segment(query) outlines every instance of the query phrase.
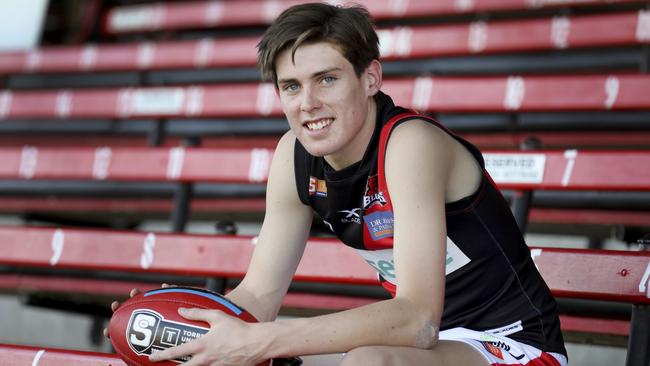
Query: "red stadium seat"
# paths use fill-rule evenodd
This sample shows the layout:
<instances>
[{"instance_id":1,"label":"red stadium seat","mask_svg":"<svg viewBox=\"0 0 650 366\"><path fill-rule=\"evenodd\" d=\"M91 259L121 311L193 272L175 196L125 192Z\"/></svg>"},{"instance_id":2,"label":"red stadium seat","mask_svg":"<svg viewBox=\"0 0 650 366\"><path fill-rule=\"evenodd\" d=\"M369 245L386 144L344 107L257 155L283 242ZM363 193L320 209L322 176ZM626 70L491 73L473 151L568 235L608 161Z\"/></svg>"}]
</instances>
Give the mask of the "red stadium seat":
<instances>
[{"instance_id":1,"label":"red stadium seat","mask_svg":"<svg viewBox=\"0 0 650 366\"><path fill-rule=\"evenodd\" d=\"M235 183L262 183L266 181L273 150L265 148L130 148L126 147L78 148L52 147L0 148L0 158L4 163L0 167L0 179L33 181L42 180L56 180L136 182ZM486 166L501 189L525 190L582 191L650 192L650 171L638 167L650 166L650 151L628 151L552 150L535 152L485 151ZM147 197L143 198L106 198L53 196L46 199L38 197L1 197L2 211L8 213L31 212L83 212L101 214L133 212L168 212L175 206L170 198ZM556 202L556 208L534 207L525 215L534 223L548 223L647 226L649 216L646 211L633 211L622 209L568 209ZM261 196L247 197L195 198L189 204L190 212L205 216L219 212L261 216L265 206L264 200Z\"/></svg>"},{"instance_id":2,"label":"red stadium seat","mask_svg":"<svg viewBox=\"0 0 650 366\"><path fill-rule=\"evenodd\" d=\"M95 44L52 45L25 52L0 52L0 213L53 217L62 227L0 226L0 292L96 302L125 297L133 286L144 290L156 287L158 278L180 278L196 284L209 279L226 291L244 276L257 238L251 236L182 234L189 212L201 218L261 217L266 207L262 192L280 130L274 125L252 137L250 124L234 132L223 124L282 122L283 113L273 84L257 82L254 71L258 33L283 10L304 0L204 0L153 2L103 9ZM646 73L650 28L650 13L644 0L359 0L378 22L381 54L386 74L382 89L401 105L441 118L447 115L462 136L481 147L492 178L512 202L534 202L512 210L540 226L595 225L650 228L650 211L637 207L650 199L650 131L644 123L650 110L650 78ZM554 295L562 301L625 307L625 315L562 313L560 318L562 331L628 340L628 366L647 366L650 355L650 252L531 247L531 255ZM378 276L355 252L331 238L310 238L283 308L286 312L320 313L347 309L383 299L374 290ZM9 366L124 365L115 355L0 344L0 364ZM67 218L82 214L88 222L127 217L135 221L172 213L173 233L65 227ZM571 206L562 199L588 196L597 197L626 195L625 204ZM515 151L533 136L542 143L536 151ZM100 126L67 135L75 123ZM83 187L72 192L54 187ZM590 116L604 116L591 126ZM96 3L92 14L99 14L100 1ZM533 201L546 193L547 201Z\"/></svg>"},{"instance_id":3,"label":"red stadium seat","mask_svg":"<svg viewBox=\"0 0 650 366\"><path fill-rule=\"evenodd\" d=\"M650 86L650 77L645 75L614 74L608 75L552 76L469 77L428 77L389 79L384 81L383 88L398 104L421 111L450 112L494 112L643 110L650 108L650 94L646 92ZM282 111L274 87L267 83L239 83L235 84L200 85L171 87L41 91L0 91L0 120L10 118L130 118L153 117L221 117L282 116Z\"/></svg>"},{"instance_id":4,"label":"red stadium seat","mask_svg":"<svg viewBox=\"0 0 650 366\"><path fill-rule=\"evenodd\" d=\"M386 60L408 59L458 55L470 55L513 52L560 50L588 47L611 47L646 44L650 39L638 31L650 16L647 11L597 15L589 15L528 20L477 22L453 25L405 26L379 30L382 58ZM230 37L195 41L148 42L123 44L111 44L59 47L47 47L29 52L0 53L0 74L25 73L179 69L254 66L256 62L256 47L259 37Z\"/></svg>"},{"instance_id":5,"label":"red stadium seat","mask_svg":"<svg viewBox=\"0 0 650 366\"><path fill-rule=\"evenodd\" d=\"M53 228L3 227L0 231L0 237L6 249L0 256L0 265L47 268L51 270L64 269L161 273L208 277L228 277L241 278L245 274L255 241L254 237L143 233ZM646 328L637 322L648 317L647 310L650 303L650 252L640 252L546 248L531 248L531 252L537 266L556 297L635 303L633 316L637 321L630 332L628 321L565 316L561 317L564 331L594 332L615 335L630 335L629 352L638 351L650 338ZM364 285L379 284L376 275L353 250L332 239L310 239L294 279L298 281ZM58 277L36 280L28 275L5 275L0 286L23 286L38 291L73 291L104 295L124 287L116 287L109 281L84 280L80 279L62 280ZM370 298L292 293L285 300L285 306L337 310L376 301ZM85 288L79 284L88 281L95 285Z\"/></svg>"},{"instance_id":6,"label":"red stadium seat","mask_svg":"<svg viewBox=\"0 0 650 366\"><path fill-rule=\"evenodd\" d=\"M4 162L0 169L0 178L7 179L92 180L142 181L233 182L241 183L262 182L266 180L273 151L268 149L151 148L26 148L0 148L0 159ZM650 153L646 151L588 151L568 150L562 151L518 152L502 151L485 152L486 167L500 188L511 189L605 190L616 191L627 190L650 191L650 170L638 168L650 165Z\"/></svg>"},{"instance_id":7,"label":"red stadium seat","mask_svg":"<svg viewBox=\"0 0 650 366\"><path fill-rule=\"evenodd\" d=\"M108 34L200 28L265 25L277 17L281 11L295 4L309 2L297 0L258 0L245 2L227 1L197 1L177 3L158 3L116 7L110 10L106 19L104 30ZM544 7L552 7L578 5L599 5L606 2L600 0L569 0L563 1L541 0L528 1L524 0L505 0L500 1L486 0L463 1L447 0L430 1L426 0L395 1L385 0L359 0L358 3L366 7L374 18L380 20L410 17L414 18L483 12L494 12L533 9ZM638 0L617 0L607 2L632 3L643 3Z\"/></svg>"},{"instance_id":8,"label":"red stadium seat","mask_svg":"<svg viewBox=\"0 0 650 366\"><path fill-rule=\"evenodd\" d=\"M0 159L4 161L0 168L0 179L24 178L29 179L147 181L172 181L238 183L262 182L266 180L273 151L268 149L210 149L174 147L170 148L50 148L26 147L22 149L0 148Z\"/></svg>"},{"instance_id":9,"label":"red stadium seat","mask_svg":"<svg viewBox=\"0 0 650 366\"><path fill-rule=\"evenodd\" d=\"M104 366L108 365L115 366L127 366L117 355L106 354L93 352L88 352L36 347L10 345L0 344L0 357L4 366L23 366L27 365L38 366L63 366L67 365L86 366Z\"/></svg>"}]
</instances>

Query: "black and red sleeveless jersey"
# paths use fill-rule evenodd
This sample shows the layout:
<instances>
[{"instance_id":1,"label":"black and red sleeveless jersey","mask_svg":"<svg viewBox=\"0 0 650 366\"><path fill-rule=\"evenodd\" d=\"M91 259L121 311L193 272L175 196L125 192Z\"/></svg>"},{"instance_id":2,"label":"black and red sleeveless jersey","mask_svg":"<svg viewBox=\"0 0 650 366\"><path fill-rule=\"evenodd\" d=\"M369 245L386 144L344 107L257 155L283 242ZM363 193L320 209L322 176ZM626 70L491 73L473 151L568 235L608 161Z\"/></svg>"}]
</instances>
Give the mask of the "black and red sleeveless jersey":
<instances>
[{"instance_id":1,"label":"black and red sleeveless jersey","mask_svg":"<svg viewBox=\"0 0 650 366\"><path fill-rule=\"evenodd\" d=\"M310 155L297 140L294 155L297 190L301 201L312 208L343 243L355 249L378 273L383 286L393 295L398 284L393 263L393 212L383 170L383 158L388 137L395 126L415 118L427 120L447 132L468 149L483 168L483 177L477 192L460 200L446 204L447 249L445 298L441 330L459 327L505 335L545 351L566 354L558 320L556 303L534 264L527 246L506 201L496 187L485 170L482 155L476 147L442 127L437 122L395 106L387 95L380 93L374 98L377 104L377 119L374 134L361 161L339 171L332 169L323 158Z\"/></svg>"}]
</instances>

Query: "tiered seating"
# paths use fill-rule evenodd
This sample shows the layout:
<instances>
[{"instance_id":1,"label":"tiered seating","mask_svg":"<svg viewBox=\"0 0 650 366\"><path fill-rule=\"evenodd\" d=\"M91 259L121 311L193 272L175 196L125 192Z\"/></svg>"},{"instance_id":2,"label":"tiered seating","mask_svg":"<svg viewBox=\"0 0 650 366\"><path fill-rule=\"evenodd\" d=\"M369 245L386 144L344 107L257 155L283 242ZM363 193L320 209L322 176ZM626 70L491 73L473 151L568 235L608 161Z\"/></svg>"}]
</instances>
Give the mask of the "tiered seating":
<instances>
[{"instance_id":1,"label":"tiered seating","mask_svg":"<svg viewBox=\"0 0 650 366\"><path fill-rule=\"evenodd\" d=\"M380 30L387 75L422 74L494 74L549 71L557 73L611 70L642 71L644 57L641 45L648 43L648 11L623 8L621 12L609 14L563 16L552 18L465 22L460 24L406 25ZM192 41L152 42L45 48L31 52L0 54L0 75L7 74L7 85L16 90L42 85L49 88L76 80L84 80L80 85L113 85L123 79L100 76L95 72L115 71L146 72L142 77L132 76L122 81L130 85L140 78L147 84L180 84L185 90L188 83L233 80L257 80L257 73L254 69L256 37L221 37ZM597 131L580 132L580 139L566 131L586 128L596 117L584 112L565 113L561 116L528 115L530 109L505 109L518 114L486 117L474 114L475 109L452 109L450 115L432 105L432 112L451 127L466 133L471 139L488 148L515 148L532 135L541 140L546 147L619 147L631 143L636 147L646 147L648 113L644 111L631 115L614 108L600 127L609 126L607 134ZM0 118L10 119L1 125L2 131L19 133L27 128L36 133L64 133L74 132L110 134L120 130L124 134L155 135L158 128L167 136L182 136L187 120L169 120L161 127L154 127L153 121L143 121L136 127L104 120L61 124L16 121L17 118L83 118L77 109L70 115L66 106L74 92L66 89L59 94L43 96L56 112L30 115L9 114L7 110L11 97L7 90L0 98ZM257 24L264 24L259 10L278 11L295 2L254 2L205 2L158 4L152 7L174 17L192 21L192 16L204 17L217 10L221 16L248 6L245 17L258 17ZM212 122L199 120L214 113L192 113L202 106L195 104L180 116L192 119L194 136L205 137L217 133L253 133L254 129L231 126L215 129ZM478 2L457 3L460 13L525 8L533 3ZM116 7L109 17L121 18L128 23L156 18L140 16L149 12L150 6ZM449 5L408 2L407 14L420 16L448 14L444 9ZM400 6L387 2L368 2L371 12L381 19L389 19ZM276 135L286 128L277 120L272 129L265 128L258 117L252 125ZM95 140L100 144L118 145L119 137L111 136ZM599 0L561 4L578 6L601 5ZM617 81L611 80L607 87L610 100L616 93ZM118 118L143 118L144 113L118 114ZM534 2L534 7L559 6L557 2ZM239 17L226 16L241 26L248 24ZM567 50L586 49L588 53L568 54ZM419 84L425 93L430 87L425 80ZM180 96L167 93L173 104ZM496 54L498 58L485 58L479 55ZM543 51L547 53L522 54L526 51ZM554 119L566 121L561 125L553 124ZM65 77L50 75L67 71ZM606 54L593 47L606 47ZM243 73L228 70L242 70L242 66L249 71ZM562 51L561 57L547 52ZM194 26L201 26L199 19L194 19ZM60 109L52 107L58 98ZM512 79L516 89L520 79ZM138 139L138 145L146 144L146 140ZM192 92L199 94L203 91L200 87ZM510 58L502 53L517 53ZM161 117L171 117L165 111ZM23 95L28 99L37 95Z\"/></svg>"},{"instance_id":2,"label":"tiered seating","mask_svg":"<svg viewBox=\"0 0 650 366\"><path fill-rule=\"evenodd\" d=\"M115 366L127 366L117 355L112 355L93 352L87 352L35 347L8 345L4 345L0 344L0 359L2 359L2 364L6 366L46 366L44 365L55 366L73 365L84 366L104 366L108 365Z\"/></svg>"},{"instance_id":3,"label":"tiered seating","mask_svg":"<svg viewBox=\"0 0 650 366\"><path fill-rule=\"evenodd\" d=\"M44 228L6 227L0 229L0 238L7 249L0 257L0 264L30 268L56 269L129 272L138 273L148 272L228 279L244 277L255 242L254 237L184 235ZM650 318L648 307L650 303L650 252L642 252L532 248L532 254L539 269L556 297L622 302L634 305L631 321L599 319L594 324L594 317L562 316L563 331L593 332L611 335L629 335L628 350L628 365L646 365L650 357L650 333L645 325ZM295 281L348 285L378 285L376 274L354 251L330 239L311 239L295 275ZM74 285L78 292L89 292L94 295L110 293L120 289L93 279L93 288L81 286L87 279L35 278L24 270L22 274L7 278L0 285L34 291L67 291ZM375 301L378 298L368 298L291 292L286 298L285 307L339 310ZM183 251L177 251L181 244Z\"/></svg>"},{"instance_id":4,"label":"tiered seating","mask_svg":"<svg viewBox=\"0 0 650 366\"><path fill-rule=\"evenodd\" d=\"M642 75L624 74L606 75L479 77L470 78L450 77L429 77L386 79L382 87L399 105L423 111L448 112L472 112L622 110L648 109L650 105L650 96L644 92L650 84L650 77ZM132 118L155 117L222 117L281 116L282 112L273 85L266 83L258 84L242 83L235 84L197 85L185 87L130 88L114 89L41 91L6 91L0 94L0 118Z\"/></svg>"},{"instance_id":5,"label":"tiered seating","mask_svg":"<svg viewBox=\"0 0 650 366\"><path fill-rule=\"evenodd\" d=\"M0 158L4 163L0 171L0 179L61 179L143 181L154 181L169 180L173 181L239 183L265 182L273 151L266 149L257 149L157 148L101 148L97 149L83 148L51 148L39 149L34 147L22 149L0 148ZM583 151L571 150L567 151L512 152L484 152L487 168L500 188L586 190L592 189L607 190L641 190L650 191L650 170L640 168L650 164L650 151Z\"/></svg>"},{"instance_id":6,"label":"tiered seating","mask_svg":"<svg viewBox=\"0 0 650 366\"><path fill-rule=\"evenodd\" d=\"M4 180L5 190L26 194L37 194L40 189L46 194L58 193L62 195L61 202L49 200L31 205L24 200L19 201L23 208L68 210L139 212L172 207L168 197L175 193L173 186L166 188L152 185L153 182L164 182L194 184L194 200L177 200L176 204L184 207L181 211L208 212L214 214L220 211L246 213L261 212L264 208L262 183L266 180L272 153L271 149L181 148L26 148L0 148L0 158L4 163L0 169L0 179ZM650 152L646 151L569 151L510 152L485 152L486 166L499 186L505 190L535 190L535 198L547 208L533 208L530 213L533 220L555 220L576 224L588 216L592 222L646 226L650 219L646 208L650 201L650 171L639 167L650 166ZM567 209L558 210L571 198L578 206L589 207L609 192L619 192L618 200L635 201L631 211L624 206L612 211ZM130 197L103 199L70 199L65 190L74 190L74 196L103 196L112 190L119 192L117 187L98 185L112 182L135 183L128 188L150 199L152 191L158 191L158 199L143 200ZM11 204L17 204L15 199L2 199L4 210L11 211ZM587 195L571 194L567 191L585 191ZM247 185L229 186L224 183L238 183ZM527 207L521 217L529 217ZM217 183L222 185L210 186L204 183ZM47 185L43 188L38 181L44 181Z\"/></svg>"},{"instance_id":7,"label":"tiered seating","mask_svg":"<svg viewBox=\"0 0 650 366\"><path fill-rule=\"evenodd\" d=\"M190 213L215 218L254 213L256 220L264 209L264 187L275 142L286 127L273 85L260 83L254 67L256 36L250 36L296 0L174 2L115 7L106 14L104 43L44 48L29 52L0 53L0 190L0 212L31 212L100 214L129 213L140 219L150 212L173 212L174 231L182 231ZM650 159L650 106L647 49L650 38L650 14L641 0L497 1L361 0L379 22L386 91L400 104L431 114L484 149L487 165L499 186L512 201L523 228L527 219L540 223L626 225L647 228L650 221ZM255 238L238 236L209 236L66 228L0 227L2 243L0 289L37 295L81 293L103 301L126 294L131 287L150 288L166 277L201 285L207 276L220 292L231 287L244 275ZM648 364L649 256L645 253L532 248L534 259L556 296L634 305L622 320L598 313L588 317L562 314L563 331L629 336L628 365ZM345 309L377 300L378 295L366 286L376 285L375 274L356 256L333 240L312 239L285 304L286 309ZM0 359L12 359L10 366L47 359L48 364L121 364L108 356L0 345ZM541 141L541 151L512 153L532 136ZM100 308L86 309L86 313L108 315L106 304ZM172 37L171 31L188 30L188 37ZM335 271L312 264L332 261ZM368 297L350 296L347 286ZM130 40L126 43L110 43L106 40Z\"/></svg>"},{"instance_id":8,"label":"tiered seating","mask_svg":"<svg viewBox=\"0 0 650 366\"><path fill-rule=\"evenodd\" d=\"M77 180L157 181L171 180L175 181L237 183L264 182L267 177L272 151L267 149L209 149L176 147L171 149L159 148L71 148L65 149L27 147L23 149L0 148L0 160L4 161L0 169L0 178L8 179Z\"/></svg>"},{"instance_id":9,"label":"tiered seating","mask_svg":"<svg viewBox=\"0 0 650 366\"><path fill-rule=\"evenodd\" d=\"M264 187L272 155L272 150L261 148L250 149L224 148L111 148L107 147L93 148L47 148L26 147L22 148L1 148L0 153L3 164L0 168L0 179L4 179L3 188L19 194L51 196L58 194L87 197L79 202L86 207L71 207L66 200L54 203L57 210L66 209L108 213L113 209L123 213L161 211L160 200L148 200L147 198L165 197L163 212L172 210L173 227L177 230L182 230L187 222L191 199L193 183L220 183L220 185L207 189L211 194L222 198L215 207L209 202L211 212L219 211L226 212L246 210L250 213L252 203L259 213L262 203L243 199L252 195L258 198L264 193ZM40 199L29 210L41 211L44 200L46 206L53 203L49 198ZM133 205L124 205L119 196L132 198ZM87 201L88 197L101 198L94 201ZM173 194L174 199L173 208L169 199ZM24 200L19 200L21 205L30 205ZM7 203L16 202L15 198L9 198ZM98 205L91 210L93 203Z\"/></svg>"},{"instance_id":10,"label":"tiered seating","mask_svg":"<svg viewBox=\"0 0 650 366\"><path fill-rule=\"evenodd\" d=\"M615 13L615 14L568 16L550 19L542 19L486 22L482 21L465 24L418 26L403 26L379 30L382 58L389 60L424 58L457 55L535 51L564 50L575 48L629 46L649 43L650 36L645 33L650 12L644 11ZM256 62L255 48L259 37L233 37L228 38L176 41L145 42L109 45L94 45L63 47L50 47L28 52L16 52L0 54L0 74L23 73L85 72L93 71L143 70L206 68L254 66ZM169 6L188 6L181 2ZM229 6L237 3L225 3Z\"/></svg>"},{"instance_id":11,"label":"tiered seating","mask_svg":"<svg viewBox=\"0 0 650 366\"><path fill-rule=\"evenodd\" d=\"M196 1L181 3L155 3L140 5L114 7L108 14L105 24L105 31L110 34L116 34L134 32L203 28L268 24L285 9L295 4L309 2L297 0L259 0L246 2L208 1ZM375 19L382 20L400 18L414 18L482 12L516 11L574 5L585 6L601 5L605 1L593 0L578 0L558 1L536 0L532 1L520 0L495 1L485 0L464 1L450 0L441 0L433 2L426 0L394 1L387 0L362 0L355 2L366 7ZM615 0L607 3L644 3L638 0Z\"/></svg>"}]
</instances>

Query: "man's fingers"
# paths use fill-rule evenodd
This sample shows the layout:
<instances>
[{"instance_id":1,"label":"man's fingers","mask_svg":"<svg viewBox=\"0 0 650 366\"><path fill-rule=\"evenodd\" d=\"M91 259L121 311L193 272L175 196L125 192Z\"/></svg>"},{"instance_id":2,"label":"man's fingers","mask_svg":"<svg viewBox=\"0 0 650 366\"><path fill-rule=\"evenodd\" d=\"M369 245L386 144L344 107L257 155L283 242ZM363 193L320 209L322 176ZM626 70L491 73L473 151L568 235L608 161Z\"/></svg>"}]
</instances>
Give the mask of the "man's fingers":
<instances>
[{"instance_id":1,"label":"man's fingers","mask_svg":"<svg viewBox=\"0 0 650 366\"><path fill-rule=\"evenodd\" d=\"M215 321L215 319L221 315L221 311L209 309L191 308L179 308L178 313L184 318L189 320L202 321L211 324Z\"/></svg>"},{"instance_id":2,"label":"man's fingers","mask_svg":"<svg viewBox=\"0 0 650 366\"><path fill-rule=\"evenodd\" d=\"M192 356L192 358L188 361L183 363L182 366L202 366L206 365L206 364L201 357L197 355L198 356Z\"/></svg>"},{"instance_id":3,"label":"man's fingers","mask_svg":"<svg viewBox=\"0 0 650 366\"><path fill-rule=\"evenodd\" d=\"M174 347L169 348L162 351L156 352L152 354L149 358L150 361L155 362L166 360L171 360L179 358L184 356L191 355L195 354L201 350L201 346L197 339L190 342Z\"/></svg>"},{"instance_id":4,"label":"man's fingers","mask_svg":"<svg viewBox=\"0 0 650 366\"><path fill-rule=\"evenodd\" d=\"M119 302L115 301L113 301L110 306L112 311L114 312L119 308L120 304ZM132 297L133 297L140 293L139 289L135 288L134 288L130 291L129 296Z\"/></svg>"}]
</instances>

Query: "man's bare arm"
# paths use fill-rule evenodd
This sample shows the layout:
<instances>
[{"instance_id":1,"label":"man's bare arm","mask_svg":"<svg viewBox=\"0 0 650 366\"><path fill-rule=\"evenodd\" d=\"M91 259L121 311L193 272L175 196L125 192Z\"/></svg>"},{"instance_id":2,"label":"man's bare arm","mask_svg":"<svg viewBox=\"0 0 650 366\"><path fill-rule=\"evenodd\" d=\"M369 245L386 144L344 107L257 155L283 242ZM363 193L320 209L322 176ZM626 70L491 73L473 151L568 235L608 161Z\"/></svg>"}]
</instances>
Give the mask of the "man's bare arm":
<instances>
[{"instance_id":1,"label":"man's bare arm","mask_svg":"<svg viewBox=\"0 0 650 366\"><path fill-rule=\"evenodd\" d=\"M243 281L227 297L253 314L260 321L274 320L302 255L309 232L313 215L311 209L300 201L297 194L293 161L294 144L295 138L289 131L282 137L276 149L271 167L267 188L265 217L247 273Z\"/></svg>"}]
</instances>

